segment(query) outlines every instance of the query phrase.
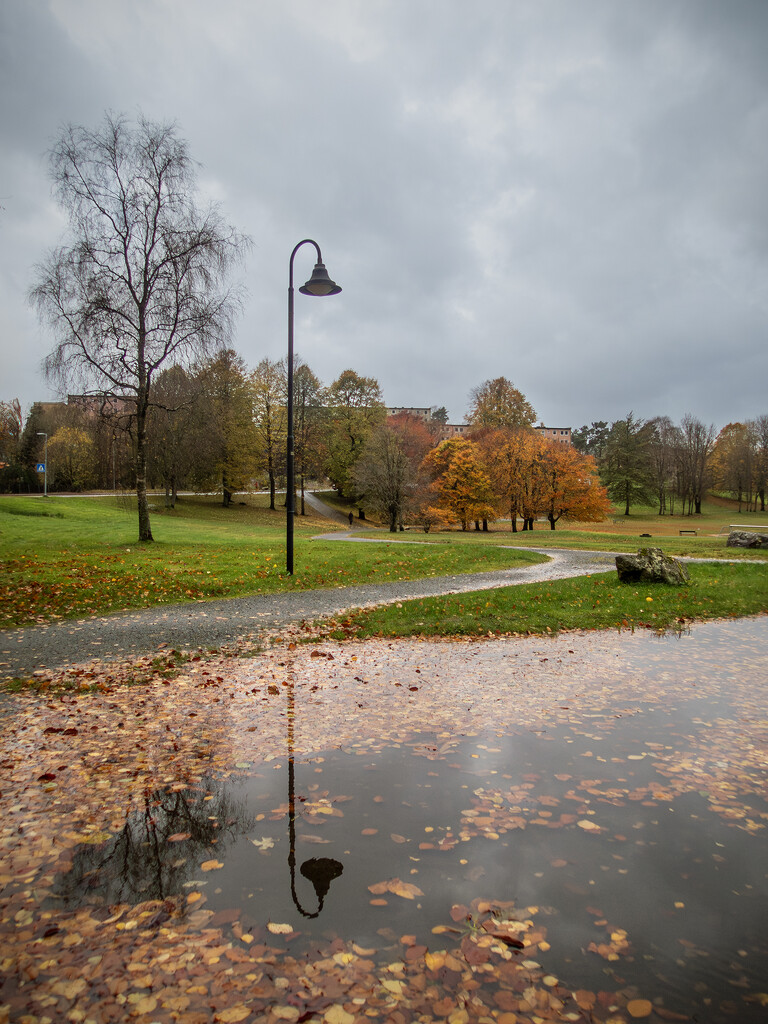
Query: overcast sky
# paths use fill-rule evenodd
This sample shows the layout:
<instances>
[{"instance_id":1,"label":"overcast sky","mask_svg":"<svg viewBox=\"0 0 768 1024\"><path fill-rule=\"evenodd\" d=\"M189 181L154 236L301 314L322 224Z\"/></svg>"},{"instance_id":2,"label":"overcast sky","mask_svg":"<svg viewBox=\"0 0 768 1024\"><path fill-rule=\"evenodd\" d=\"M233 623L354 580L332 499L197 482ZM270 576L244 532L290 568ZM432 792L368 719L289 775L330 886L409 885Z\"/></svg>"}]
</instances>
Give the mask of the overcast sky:
<instances>
[{"instance_id":1,"label":"overcast sky","mask_svg":"<svg viewBox=\"0 0 768 1024\"><path fill-rule=\"evenodd\" d=\"M64 122L96 127L106 110L177 122L200 169L200 187L255 244L242 273L249 294L232 343L249 365L286 354L288 258L296 241L314 237L342 294L325 300L296 296L296 351L328 385L347 367L378 379L388 406L447 406L451 422L462 422L472 386L505 375L523 392L547 425L577 427L593 420L691 413L716 426L768 412L768 2L761 0L322 0L0 0L0 398L30 402L52 397L39 368L53 342L25 301L37 262L66 226L51 196L46 153ZM306 246L296 258L297 285L311 274L315 250Z\"/></svg>"}]
</instances>

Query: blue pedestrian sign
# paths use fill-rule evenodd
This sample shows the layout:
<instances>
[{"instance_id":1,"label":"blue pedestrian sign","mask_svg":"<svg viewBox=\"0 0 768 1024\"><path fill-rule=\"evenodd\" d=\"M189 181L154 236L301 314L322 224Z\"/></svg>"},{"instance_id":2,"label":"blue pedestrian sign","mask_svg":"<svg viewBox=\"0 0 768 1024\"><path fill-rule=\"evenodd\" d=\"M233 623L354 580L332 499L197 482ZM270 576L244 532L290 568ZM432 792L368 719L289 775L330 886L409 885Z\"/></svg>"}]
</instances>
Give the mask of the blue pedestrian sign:
<instances>
[{"instance_id":1,"label":"blue pedestrian sign","mask_svg":"<svg viewBox=\"0 0 768 1024\"><path fill-rule=\"evenodd\" d=\"M36 467L36 471L39 473L44 473L46 469L46 467L45 463L38 463Z\"/></svg>"}]
</instances>

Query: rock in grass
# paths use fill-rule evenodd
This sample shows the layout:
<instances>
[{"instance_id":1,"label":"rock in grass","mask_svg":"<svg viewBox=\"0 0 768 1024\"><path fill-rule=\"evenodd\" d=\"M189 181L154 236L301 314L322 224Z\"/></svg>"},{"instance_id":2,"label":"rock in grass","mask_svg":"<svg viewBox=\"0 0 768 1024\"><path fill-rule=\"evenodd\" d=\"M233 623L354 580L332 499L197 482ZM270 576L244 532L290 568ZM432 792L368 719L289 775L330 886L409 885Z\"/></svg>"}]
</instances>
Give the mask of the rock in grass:
<instances>
[{"instance_id":1,"label":"rock in grass","mask_svg":"<svg viewBox=\"0 0 768 1024\"><path fill-rule=\"evenodd\" d=\"M726 546L728 547L749 548L768 548L768 534L759 534L754 532L742 531L730 531Z\"/></svg>"},{"instance_id":2,"label":"rock in grass","mask_svg":"<svg viewBox=\"0 0 768 1024\"><path fill-rule=\"evenodd\" d=\"M641 548L636 555L618 555L615 560L619 581L625 583L661 583L669 585L684 585L690 581L690 576L680 561L667 555L659 548Z\"/></svg>"}]
</instances>

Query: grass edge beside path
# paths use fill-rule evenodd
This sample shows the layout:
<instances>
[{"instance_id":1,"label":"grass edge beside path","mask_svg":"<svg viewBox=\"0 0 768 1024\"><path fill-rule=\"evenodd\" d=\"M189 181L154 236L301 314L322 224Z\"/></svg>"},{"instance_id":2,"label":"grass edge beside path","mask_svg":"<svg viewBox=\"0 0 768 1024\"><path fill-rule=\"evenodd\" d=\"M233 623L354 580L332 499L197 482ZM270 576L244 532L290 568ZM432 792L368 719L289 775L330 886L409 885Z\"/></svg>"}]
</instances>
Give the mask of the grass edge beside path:
<instances>
[{"instance_id":1,"label":"grass edge beside path","mask_svg":"<svg viewBox=\"0 0 768 1024\"><path fill-rule=\"evenodd\" d=\"M682 630L693 622L721 618L736 618L768 613L768 567L753 563L687 564L692 581L686 587L622 584L613 572L515 586L397 602L393 604L355 611L330 623L316 624L320 635L333 639L403 638L515 636L580 630L623 629Z\"/></svg>"}]
</instances>

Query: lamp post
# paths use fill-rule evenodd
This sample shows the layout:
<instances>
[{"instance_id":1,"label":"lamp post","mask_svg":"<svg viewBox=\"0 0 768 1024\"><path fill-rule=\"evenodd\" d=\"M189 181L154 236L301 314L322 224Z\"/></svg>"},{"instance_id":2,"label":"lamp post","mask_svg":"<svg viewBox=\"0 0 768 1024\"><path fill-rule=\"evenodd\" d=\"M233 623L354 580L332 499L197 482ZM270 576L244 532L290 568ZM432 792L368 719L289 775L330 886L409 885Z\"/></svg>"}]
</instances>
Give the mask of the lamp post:
<instances>
[{"instance_id":1,"label":"lamp post","mask_svg":"<svg viewBox=\"0 0 768 1024\"><path fill-rule=\"evenodd\" d=\"M44 436L45 439L44 444L44 497L47 497L47 467L48 463L47 456L47 445L48 435L47 433L38 431L36 432L38 436Z\"/></svg>"},{"instance_id":2,"label":"lamp post","mask_svg":"<svg viewBox=\"0 0 768 1024\"><path fill-rule=\"evenodd\" d=\"M287 460L286 464L287 486L286 507L287 511L286 560L287 573L292 575L294 570L293 541L295 508L293 399L293 348L294 314L293 266L296 253L305 244L311 244L316 248L317 260L311 278L298 290L304 294L318 296L339 294L342 289L331 280L323 263L319 245L313 239L304 239L295 246L290 256L289 269L288 314L287 439Z\"/></svg>"}]
</instances>

